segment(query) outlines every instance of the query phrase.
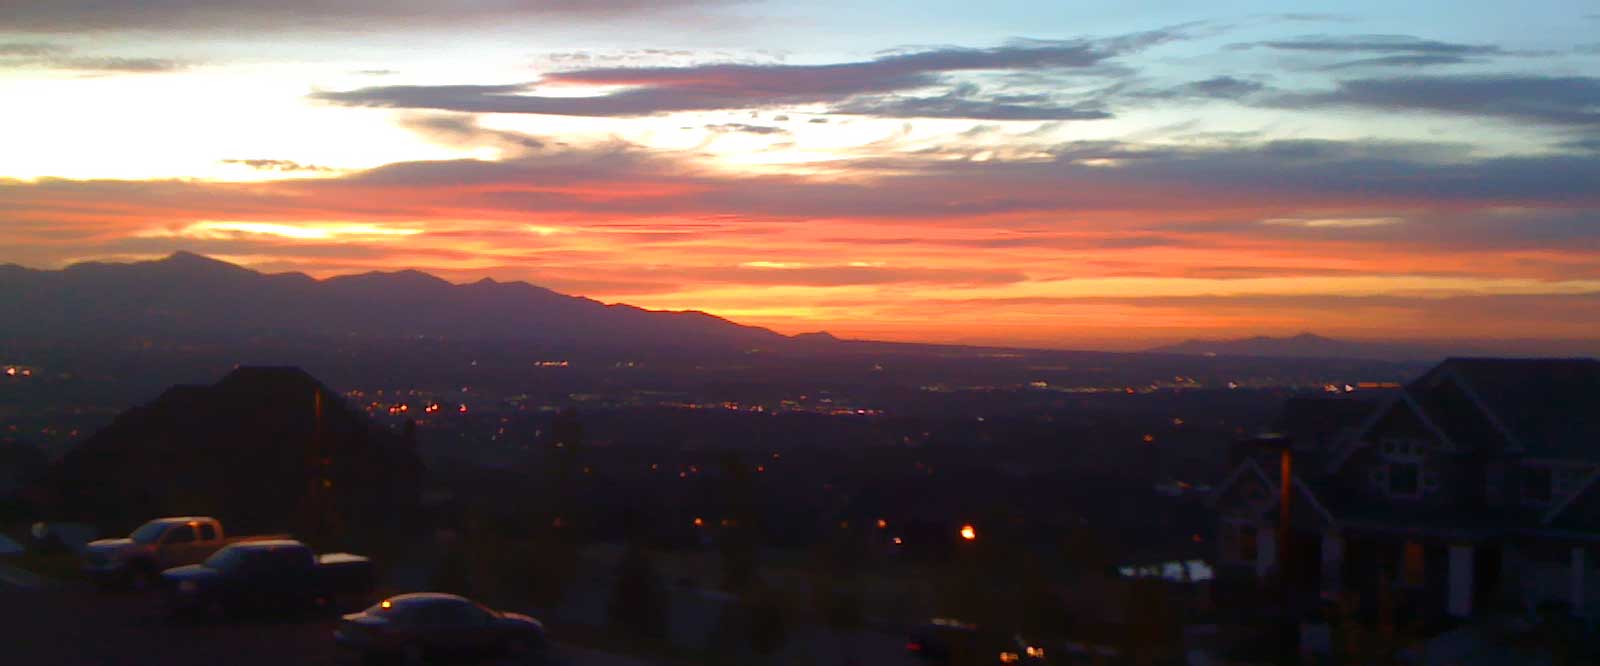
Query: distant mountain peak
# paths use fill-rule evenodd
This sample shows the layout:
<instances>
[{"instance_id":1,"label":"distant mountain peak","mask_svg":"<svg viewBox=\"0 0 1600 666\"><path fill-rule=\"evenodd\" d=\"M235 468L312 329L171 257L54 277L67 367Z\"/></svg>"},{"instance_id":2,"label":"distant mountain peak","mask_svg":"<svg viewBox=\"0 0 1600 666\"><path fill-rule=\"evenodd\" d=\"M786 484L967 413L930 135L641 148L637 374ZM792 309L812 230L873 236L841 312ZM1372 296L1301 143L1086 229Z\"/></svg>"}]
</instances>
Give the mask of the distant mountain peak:
<instances>
[{"instance_id":1,"label":"distant mountain peak","mask_svg":"<svg viewBox=\"0 0 1600 666\"><path fill-rule=\"evenodd\" d=\"M1233 339L1190 339L1180 343L1147 350L1154 353L1238 357L1308 358L1354 358L1406 360L1431 357L1431 353L1414 345L1341 340L1306 332L1287 337L1275 337L1263 335Z\"/></svg>"},{"instance_id":2,"label":"distant mountain peak","mask_svg":"<svg viewBox=\"0 0 1600 666\"><path fill-rule=\"evenodd\" d=\"M178 250L167 256L154 262L155 264L167 266L226 270L232 272L256 272L244 267L203 255L183 250Z\"/></svg>"},{"instance_id":3,"label":"distant mountain peak","mask_svg":"<svg viewBox=\"0 0 1600 666\"><path fill-rule=\"evenodd\" d=\"M65 272L80 274L99 273L108 271L121 275L138 276L143 275L163 278L200 279L219 276L258 276L262 274L248 268L192 252L180 250L159 259L127 263L92 261L81 262L67 266Z\"/></svg>"},{"instance_id":4,"label":"distant mountain peak","mask_svg":"<svg viewBox=\"0 0 1600 666\"><path fill-rule=\"evenodd\" d=\"M794 334L792 338L796 340L825 341L839 341L840 339L826 330Z\"/></svg>"}]
</instances>

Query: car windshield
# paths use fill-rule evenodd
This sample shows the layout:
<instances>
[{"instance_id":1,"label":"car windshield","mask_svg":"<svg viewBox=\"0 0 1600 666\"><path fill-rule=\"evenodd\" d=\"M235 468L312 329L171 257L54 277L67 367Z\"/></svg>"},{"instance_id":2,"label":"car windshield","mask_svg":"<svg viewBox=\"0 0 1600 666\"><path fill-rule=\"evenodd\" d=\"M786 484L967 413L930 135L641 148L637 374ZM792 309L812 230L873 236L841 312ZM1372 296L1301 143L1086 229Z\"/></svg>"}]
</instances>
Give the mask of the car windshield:
<instances>
[{"instance_id":1,"label":"car windshield","mask_svg":"<svg viewBox=\"0 0 1600 666\"><path fill-rule=\"evenodd\" d=\"M231 570L237 566L241 558L241 553L240 549L230 547L219 550L204 561L204 566L221 571Z\"/></svg>"},{"instance_id":2,"label":"car windshield","mask_svg":"<svg viewBox=\"0 0 1600 666\"><path fill-rule=\"evenodd\" d=\"M166 523L154 521L145 524L136 529L130 536L131 540L137 543L146 544L155 543L166 530L169 525Z\"/></svg>"}]
</instances>

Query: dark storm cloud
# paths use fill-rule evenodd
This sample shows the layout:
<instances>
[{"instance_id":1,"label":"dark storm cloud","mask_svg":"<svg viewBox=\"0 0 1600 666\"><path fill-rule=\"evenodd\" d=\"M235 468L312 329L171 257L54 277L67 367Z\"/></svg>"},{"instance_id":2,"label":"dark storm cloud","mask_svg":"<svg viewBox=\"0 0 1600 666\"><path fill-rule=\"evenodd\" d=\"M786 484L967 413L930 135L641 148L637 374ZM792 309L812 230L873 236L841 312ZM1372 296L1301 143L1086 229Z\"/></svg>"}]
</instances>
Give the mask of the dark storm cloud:
<instances>
[{"instance_id":1,"label":"dark storm cloud","mask_svg":"<svg viewBox=\"0 0 1600 666\"><path fill-rule=\"evenodd\" d=\"M429 0L344 0L336 3L323 0L282 0L270 3L247 0L0 0L0 25L10 32L64 33L125 30L163 31L310 30L361 32L370 30L518 19L553 19L612 18L622 15L701 5L730 4L714 0L485 0L466 3L442 3Z\"/></svg>"},{"instance_id":2,"label":"dark storm cloud","mask_svg":"<svg viewBox=\"0 0 1600 666\"><path fill-rule=\"evenodd\" d=\"M743 133L761 135L771 135L788 134L789 132L781 127L745 124L741 123L727 123L706 125L705 129L720 133Z\"/></svg>"},{"instance_id":3,"label":"dark storm cloud","mask_svg":"<svg viewBox=\"0 0 1600 666\"><path fill-rule=\"evenodd\" d=\"M224 159L221 163L246 166L258 170L281 172L329 172L334 170L328 167L310 164L304 164L289 160L271 159Z\"/></svg>"},{"instance_id":4,"label":"dark storm cloud","mask_svg":"<svg viewBox=\"0 0 1600 666\"><path fill-rule=\"evenodd\" d=\"M1340 56L1371 56L1331 64L1321 68L1330 71L1363 68L1418 68L1479 62L1488 57L1511 55L1518 55L1495 45L1456 43L1425 39L1407 35L1355 35L1351 36L1307 36L1281 40L1274 40L1233 45L1235 49L1262 48L1281 51Z\"/></svg>"},{"instance_id":5,"label":"dark storm cloud","mask_svg":"<svg viewBox=\"0 0 1600 666\"><path fill-rule=\"evenodd\" d=\"M924 268L846 265L809 265L790 267L773 267L743 266L721 269L708 269L681 271L684 276L691 277L697 281L775 286L835 286L901 284L982 285L1012 284L1027 281L1027 275L1016 271Z\"/></svg>"},{"instance_id":6,"label":"dark storm cloud","mask_svg":"<svg viewBox=\"0 0 1600 666\"><path fill-rule=\"evenodd\" d=\"M602 116L639 116L673 112L750 108L813 103L846 104L854 98L927 88L944 84L946 74L963 72L1090 69L1116 56L1182 37L1177 28L1100 40L1020 41L989 49L945 48L884 55L871 60L823 65L749 64L713 64L679 67L605 67L550 73L537 83L491 85L385 86L312 94L315 99L351 106L434 109L467 112ZM929 98L875 101L885 115L905 116L917 111L938 117L1079 117L1089 112L1043 104L1030 111L1022 101ZM535 91L544 86L626 86L624 90L588 97L538 95ZM854 103L872 107L874 100L866 99Z\"/></svg>"},{"instance_id":7,"label":"dark storm cloud","mask_svg":"<svg viewBox=\"0 0 1600 666\"><path fill-rule=\"evenodd\" d=\"M1244 80L1229 76L1221 76L1191 83L1186 86L1188 90L1198 96L1222 99L1232 99L1246 96L1260 91L1264 88L1263 84L1254 81Z\"/></svg>"},{"instance_id":8,"label":"dark storm cloud","mask_svg":"<svg viewBox=\"0 0 1600 666\"><path fill-rule=\"evenodd\" d=\"M457 115L409 115L400 119L400 125L443 144L451 145L474 144L497 146L517 152L539 150L549 144L546 140L521 133L483 128L472 117Z\"/></svg>"},{"instance_id":9,"label":"dark storm cloud","mask_svg":"<svg viewBox=\"0 0 1600 666\"><path fill-rule=\"evenodd\" d=\"M158 73L182 70L190 67L190 63L168 59L141 57L127 57L92 55L78 55L69 47L57 44L33 42L18 43L0 43L0 68L32 68L62 70L95 73Z\"/></svg>"},{"instance_id":10,"label":"dark storm cloud","mask_svg":"<svg viewBox=\"0 0 1600 666\"><path fill-rule=\"evenodd\" d=\"M1408 55L1395 55L1349 61L1329 65L1322 68L1327 71L1334 71L1367 67L1425 67L1468 63L1474 60L1462 56L1450 54L1410 54Z\"/></svg>"},{"instance_id":11,"label":"dark storm cloud","mask_svg":"<svg viewBox=\"0 0 1600 666\"><path fill-rule=\"evenodd\" d=\"M85 56L81 57L53 58L42 62L53 69L60 69L93 72L155 73L178 71L190 68L188 63L169 59Z\"/></svg>"},{"instance_id":12,"label":"dark storm cloud","mask_svg":"<svg viewBox=\"0 0 1600 666\"><path fill-rule=\"evenodd\" d=\"M1163 89L1114 89L1107 91L1106 97L1110 99L1125 98L1131 100L1203 98L1214 99L1240 99L1265 90L1266 86L1259 82L1223 75Z\"/></svg>"},{"instance_id":13,"label":"dark storm cloud","mask_svg":"<svg viewBox=\"0 0 1600 666\"><path fill-rule=\"evenodd\" d=\"M1262 47L1276 50L1341 53L1439 54L1454 55L1488 55L1505 53L1499 46L1489 45L1453 43L1431 40L1405 35L1356 35L1352 36L1307 36L1284 40L1271 40L1238 45L1242 47Z\"/></svg>"},{"instance_id":14,"label":"dark storm cloud","mask_svg":"<svg viewBox=\"0 0 1600 666\"><path fill-rule=\"evenodd\" d=\"M1348 106L1390 111L1422 111L1471 116L1487 116L1546 124L1592 127L1600 126L1600 78L1575 76L1557 77L1506 74L1466 76L1425 76L1342 80L1331 91L1282 95L1268 101L1269 105L1286 108L1311 108L1331 106Z\"/></svg>"},{"instance_id":15,"label":"dark storm cloud","mask_svg":"<svg viewBox=\"0 0 1600 666\"><path fill-rule=\"evenodd\" d=\"M580 219L599 223L645 217L710 220L732 224L810 224L819 220L854 220L877 225L906 225L891 238L911 238L917 229L985 227L993 232L954 241L973 248L1047 247L1129 249L1268 241L1302 247L1406 248L1423 253L1492 253L1507 249L1600 256L1600 191L1600 160L1576 154L1481 159L1458 147L1423 144L1296 141L1223 148L1152 147L1106 142L1058 145L1049 160L951 160L946 154L906 155L899 161L842 160L839 166L861 174L846 181L792 175L733 175L700 169L684 158L619 142L578 147L549 144L498 162L467 160L400 163L333 178L240 184L173 181L0 181L0 220L19 243L57 242L62 237L96 237L113 228L141 231L155 220L166 226L201 220L410 221L422 218L471 219L487 224ZM1551 261L1519 271L1555 277L1595 274L1600 262ZM1323 218L1375 218L1400 217L1397 223L1370 226L1329 224ZM869 279L874 271L854 271L851 279ZM940 233L927 233L927 244L938 245ZM1109 214L1116 224L1095 221Z\"/></svg>"},{"instance_id":16,"label":"dark storm cloud","mask_svg":"<svg viewBox=\"0 0 1600 666\"><path fill-rule=\"evenodd\" d=\"M21 57L38 57L60 55L68 51L64 46L53 44L32 42L34 43L0 43L0 58Z\"/></svg>"},{"instance_id":17,"label":"dark storm cloud","mask_svg":"<svg viewBox=\"0 0 1600 666\"><path fill-rule=\"evenodd\" d=\"M1100 109L1056 104L1043 95L1001 96L984 97L980 94L975 86L958 86L943 95L924 97L888 96L867 96L854 98L830 109L831 113L897 118L945 118L1005 121L1012 120L1046 121L1051 120L1094 120L1112 118L1110 113Z\"/></svg>"}]
</instances>

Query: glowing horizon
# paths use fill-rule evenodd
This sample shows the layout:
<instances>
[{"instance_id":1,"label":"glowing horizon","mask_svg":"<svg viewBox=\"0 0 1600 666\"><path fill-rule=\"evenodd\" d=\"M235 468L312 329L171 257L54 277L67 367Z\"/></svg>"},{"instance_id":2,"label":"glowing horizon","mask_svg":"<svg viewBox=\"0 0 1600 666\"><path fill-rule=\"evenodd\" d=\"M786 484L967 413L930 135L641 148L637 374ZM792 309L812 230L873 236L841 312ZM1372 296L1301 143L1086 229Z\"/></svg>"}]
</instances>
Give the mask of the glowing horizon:
<instances>
[{"instance_id":1,"label":"glowing horizon","mask_svg":"<svg viewBox=\"0 0 1600 666\"><path fill-rule=\"evenodd\" d=\"M927 12L897 1L869 9L761 2L476 3L466 8L361 1L337 10L297 0L274 12L233 0L128 8L20 4L0 33L0 95L13 101L0 128L0 261L53 269L76 261L151 258L186 249L268 272L296 270L320 277L371 270L419 269L454 281L523 280L566 293L660 309L700 310L787 333L826 330L846 337L1057 347L1137 348L1179 339L1313 332L1352 339L1596 339L1600 325L1600 156L1600 18L1577 2L1542 2L1507 16L1445 4L1342 3L1339 15L1260 2L1217 15L1159 4L1096 12L1021 2Z\"/></svg>"}]
</instances>

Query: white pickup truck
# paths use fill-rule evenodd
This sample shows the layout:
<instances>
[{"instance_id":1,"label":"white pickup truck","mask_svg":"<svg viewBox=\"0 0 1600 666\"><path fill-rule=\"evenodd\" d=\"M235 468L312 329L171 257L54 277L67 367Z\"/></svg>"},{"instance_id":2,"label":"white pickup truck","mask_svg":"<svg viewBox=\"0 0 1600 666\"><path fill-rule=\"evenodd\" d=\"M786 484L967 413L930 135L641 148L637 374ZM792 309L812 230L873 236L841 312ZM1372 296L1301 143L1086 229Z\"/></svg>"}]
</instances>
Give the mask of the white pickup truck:
<instances>
[{"instance_id":1,"label":"white pickup truck","mask_svg":"<svg viewBox=\"0 0 1600 666\"><path fill-rule=\"evenodd\" d=\"M244 537L227 537L220 522L214 518L198 516L157 518L142 525L125 538L96 540L88 543L84 555L84 569L90 578L103 587L126 586L138 590L144 590L157 580L162 571L169 568L198 563L228 544L244 541L283 538L287 535L255 535Z\"/></svg>"}]
</instances>

